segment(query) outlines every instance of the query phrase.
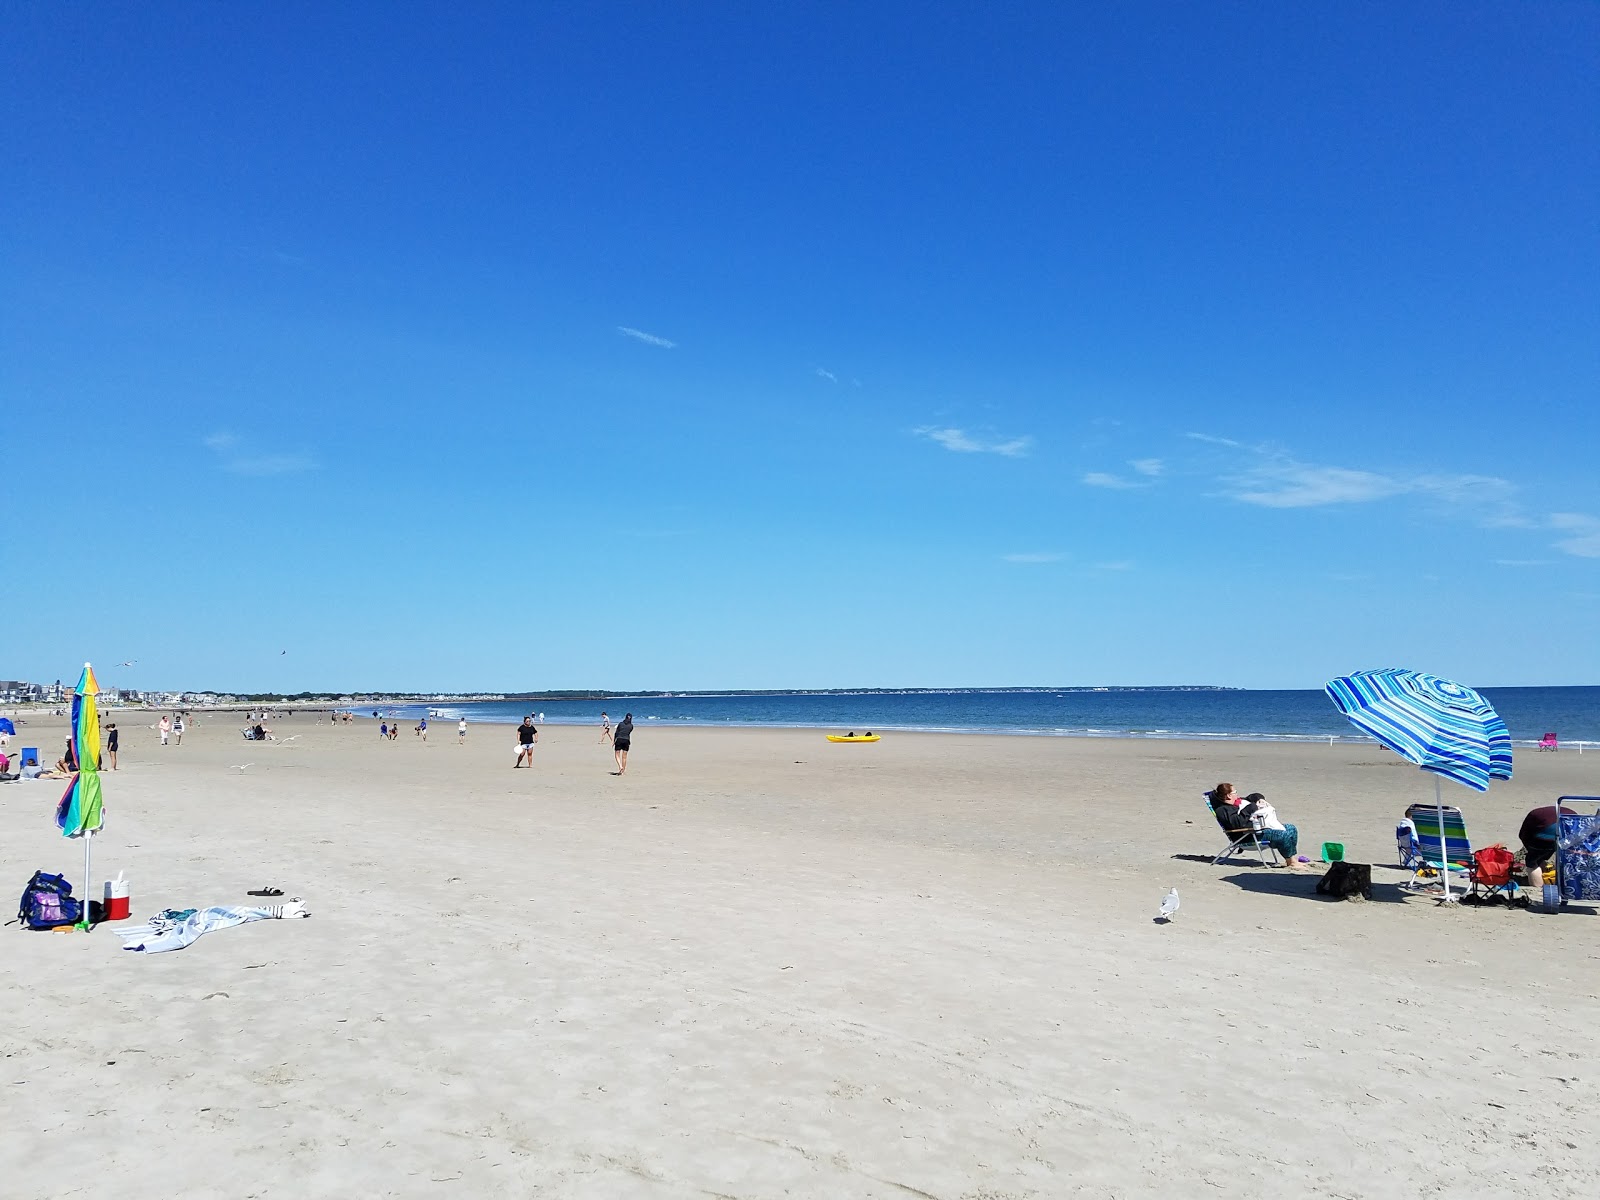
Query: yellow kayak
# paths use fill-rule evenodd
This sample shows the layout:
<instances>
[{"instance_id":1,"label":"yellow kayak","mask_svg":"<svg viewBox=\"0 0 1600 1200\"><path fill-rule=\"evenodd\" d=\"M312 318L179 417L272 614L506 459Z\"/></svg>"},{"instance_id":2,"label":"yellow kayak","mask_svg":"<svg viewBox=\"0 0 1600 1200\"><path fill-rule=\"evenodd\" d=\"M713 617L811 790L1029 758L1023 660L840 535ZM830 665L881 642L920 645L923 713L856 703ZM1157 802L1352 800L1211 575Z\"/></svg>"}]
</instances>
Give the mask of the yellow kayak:
<instances>
[{"instance_id":1,"label":"yellow kayak","mask_svg":"<svg viewBox=\"0 0 1600 1200\"><path fill-rule=\"evenodd\" d=\"M826 735L828 741L835 743L876 742L880 740L879 734L853 735Z\"/></svg>"}]
</instances>

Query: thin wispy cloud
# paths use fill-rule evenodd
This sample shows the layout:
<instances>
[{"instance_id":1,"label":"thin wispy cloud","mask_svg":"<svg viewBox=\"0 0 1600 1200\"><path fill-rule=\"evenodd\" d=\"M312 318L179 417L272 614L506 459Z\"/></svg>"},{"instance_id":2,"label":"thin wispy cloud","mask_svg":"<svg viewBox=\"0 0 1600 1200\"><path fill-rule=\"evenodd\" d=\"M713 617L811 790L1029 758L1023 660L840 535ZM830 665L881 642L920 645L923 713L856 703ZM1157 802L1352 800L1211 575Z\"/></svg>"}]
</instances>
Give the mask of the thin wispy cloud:
<instances>
[{"instance_id":1,"label":"thin wispy cloud","mask_svg":"<svg viewBox=\"0 0 1600 1200\"><path fill-rule=\"evenodd\" d=\"M987 453L1010 457L1019 457L1027 454L1033 443L1032 436L998 439L969 434L966 430L950 427L923 426L913 430L914 434L932 441L953 452L960 453Z\"/></svg>"},{"instance_id":2,"label":"thin wispy cloud","mask_svg":"<svg viewBox=\"0 0 1600 1200\"><path fill-rule=\"evenodd\" d=\"M301 452L261 452L251 449L238 435L225 431L219 431L202 438L203 445L213 453L219 468L233 474L252 477L265 477L298 473L316 469L318 464L314 456Z\"/></svg>"},{"instance_id":3,"label":"thin wispy cloud","mask_svg":"<svg viewBox=\"0 0 1600 1200\"><path fill-rule=\"evenodd\" d=\"M1028 552L1007 554L1002 556L1003 561L1018 564L1043 564L1059 562L1063 560L1063 555L1055 552Z\"/></svg>"},{"instance_id":4,"label":"thin wispy cloud","mask_svg":"<svg viewBox=\"0 0 1600 1200\"><path fill-rule=\"evenodd\" d=\"M1082 476L1081 482L1088 486L1107 489L1122 490L1138 488L1146 485L1139 482L1105 472L1090 472Z\"/></svg>"},{"instance_id":5,"label":"thin wispy cloud","mask_svg":"<svg viewBox=\"0 0 1600 1200\"><path fill-rule=\"evenodd\" d=\"M1600 558L1600 518L1581 513L1556 513L1549 518L1550 526L1569 535L1555 542L1556 547L1571 555L1589 558Z\"/></svg>"},{"instance_id":6,"label":"thin wispy cloud","mask_svg":"<svg viewBox=\"0 0 1600 1200\"><path fill-rule=\"evenodd\" d=\"M1164 471L1163 460L1152 458L1129 460L1128 464L1136 474L1137 479L1105 472L1090 472L1081 477L1081 482L1087 486L1116 490L1126 490L1149 487Z\"/></svg>"},{"instance_id":7,"label":"thin wispy cloud","mask_svg":"<svg viewBox=\"0 0 1600 1200\"><path fill-rule=\"evenodd\" d=\"M1531 568L1551 565L1550 560L1531 560L1495 559L1494 565L1512 568Z\"/></svg>"},{"instance_id":8,"label":"thin wispy cloud","mask_svg":"<svg viewBox=\"0 0 1600 1200\"><path fill-rule=\"evenodd\" d=\"M645 344L666 349L676 348L677 343L669 339L640 330L632 327L618 326L616 332Z\"/></svg>"},{"instance_id":9,"label":"thin wispy cloud","mask_svg":"<svg viewBox=\"0 0 1600 1200\"><path fill-rule=\"evenodd\" d=\"M1453 505L1483 505L1485 520L1494 518L1515 489L1504 479L1478 475L1427 474L1407 476L1279 459L1243 471L1230 478L1231 496L1241 502L1268 508L1293 508L1364 504L1404 495L1420 496Z\"/></svg>"},{"instance_id":10,"label":"thin wispy cloud","mask_svg":"<svg viewBox=\"0 0 1600 1200\"><path fill-rule=\"evenodd\" d=\"M821 367L816 367L813 372L817 377L835 384L839 382L838 377L833 373Z\"/></svg>"},{"instance_id":11,"label":"thin wispy cloud","mask_svg":"<svg viewBox=\"0 0 1600 1200\"><path fill-rule=\"evenodd\" d=\"M1244 444L1232 439L1198 432L1189 432L1185 436L1190 439L1209 444L1235 448L1240 448Z\"/></svg>"}]
</instances>

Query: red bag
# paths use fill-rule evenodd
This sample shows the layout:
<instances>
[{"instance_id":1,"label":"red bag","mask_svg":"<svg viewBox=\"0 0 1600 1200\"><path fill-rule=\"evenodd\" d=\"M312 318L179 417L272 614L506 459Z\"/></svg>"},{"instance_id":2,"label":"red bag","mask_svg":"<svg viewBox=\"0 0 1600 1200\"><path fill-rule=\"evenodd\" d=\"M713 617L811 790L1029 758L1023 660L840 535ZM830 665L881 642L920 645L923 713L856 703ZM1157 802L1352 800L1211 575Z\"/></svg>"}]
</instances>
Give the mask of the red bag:
<instances>
[{"instance_id":1,"label":"red bag","mask_svg":"<svg viewBox=\"0 0 1600 1200\"><path fill-rule=\"evenodd\" d=\"M1497 845L1478 851L1475 855L1475 878L1478 883L1492 887L1504 886L1510 881L1514 860L1513 853L1503 845Z\"/></svg>"}]
</instances>

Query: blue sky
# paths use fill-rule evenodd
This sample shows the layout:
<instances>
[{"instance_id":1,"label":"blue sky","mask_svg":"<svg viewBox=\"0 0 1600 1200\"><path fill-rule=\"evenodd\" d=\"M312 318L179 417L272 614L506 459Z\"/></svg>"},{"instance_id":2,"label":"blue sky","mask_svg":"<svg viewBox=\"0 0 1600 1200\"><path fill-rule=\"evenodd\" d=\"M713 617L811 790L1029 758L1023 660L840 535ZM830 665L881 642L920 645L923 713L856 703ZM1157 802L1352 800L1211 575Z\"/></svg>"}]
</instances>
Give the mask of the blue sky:
<instances>
[{"instance_id":1,"label":"blue sky","mask_svg":"<svg viewBox=\"0 0 1600 1200\"><path fill-rule=\"evenodd\" d=\"M926 5L351 5L12 5L0 45L8 186L0 190L0 424L10 453L0 676L63 678L92 657L112 684L223 689L644 687L1210 683L1308 688L1360 666L1411 665L1484 686L1600 679L1600 246L1600 8L1585 3Z\"/></svg>"}]
</instances>

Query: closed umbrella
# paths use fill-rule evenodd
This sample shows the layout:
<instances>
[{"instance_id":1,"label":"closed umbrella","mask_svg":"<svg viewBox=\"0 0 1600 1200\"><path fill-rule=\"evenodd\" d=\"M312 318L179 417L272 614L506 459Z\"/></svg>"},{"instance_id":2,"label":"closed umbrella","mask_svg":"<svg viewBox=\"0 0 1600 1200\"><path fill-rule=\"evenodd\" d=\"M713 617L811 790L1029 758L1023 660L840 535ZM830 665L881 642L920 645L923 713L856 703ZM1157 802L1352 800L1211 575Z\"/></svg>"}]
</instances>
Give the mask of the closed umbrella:
<instances>
[{"instance_id":1,"label":"closed umbrella","mask_svg":"<svg viewBox=\"0 0 1600 1200\"><path fill-rule=\"evenodd\" d=\"M56 821L66 838L81 837L84 842L84 896L81 928L90 929L89 914L92 838L102 827L102 797L99 770L101 743L97 705L98 685L90 664L86 663L73 695L71 715L71 737L78 768L57 807Z\"/></svg>"},{"instance_id":2,"label":"closed umbrella","mask_svg":"<svg viewBox=\"0 0 1600 1200\"><path fill-rule=\"evenodd\" d=\"M1473 689L1439 677L1400 668L1356 673L1330 681L1325 690L1347 719L1386 747L1434 775L1436 799L1441 830L1445 827L1440 779L1447 778L1481 792L1487 790L1490 780L1512 778L1512 744L1505 724L1488 701ZM1451 899L1448 855L1442 855L1446 901Z\"/></svg>"}]
</instances>

